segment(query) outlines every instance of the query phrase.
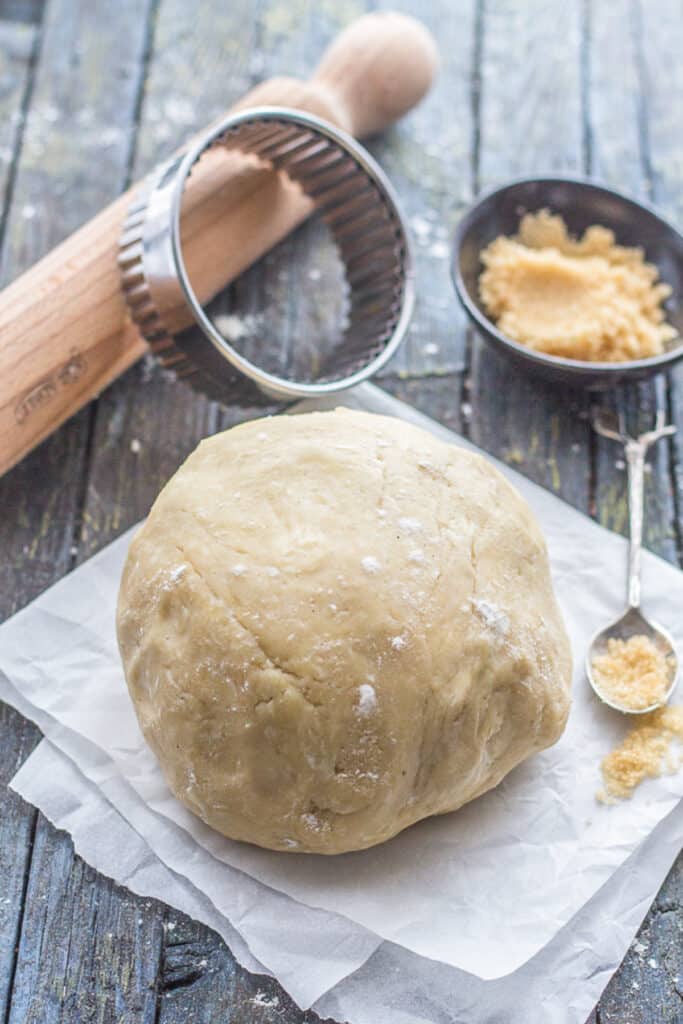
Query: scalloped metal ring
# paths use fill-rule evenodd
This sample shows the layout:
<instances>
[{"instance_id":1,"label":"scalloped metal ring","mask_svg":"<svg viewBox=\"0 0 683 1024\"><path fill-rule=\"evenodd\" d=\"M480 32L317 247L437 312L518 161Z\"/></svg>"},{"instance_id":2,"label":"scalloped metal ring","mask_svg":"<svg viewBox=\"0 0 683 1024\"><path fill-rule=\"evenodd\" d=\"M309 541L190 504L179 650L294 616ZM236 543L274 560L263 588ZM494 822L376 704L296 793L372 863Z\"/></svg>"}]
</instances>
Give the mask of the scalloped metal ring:
<instances>
[{"instance_id":1,"label":"scalloped metal ring","mask_svg":"<svg viewBox=\"0 0 683 1024\"><path fill-rule=\"evenodd\" d=\"M414 270L408 231L392 187L374 160L353 138L319 118L286 108L255 108L225 119L185 152L152 173L132 202L122 233L119 255L123 289L131 316L161 362L209 396L227 402L257 393L282 402L343 390L373 375L394 353L406 333L414 305ZM299 185L330 230L341 257L350 294L347 323L315 382L288 379L269 372L239 354L207 315L188 278L181 244L180 213L185 182L204 153L218 146L255 155ZM162 310L185 303L193 324L173 334L164 323Z\"/></svg>"}]
</instances>

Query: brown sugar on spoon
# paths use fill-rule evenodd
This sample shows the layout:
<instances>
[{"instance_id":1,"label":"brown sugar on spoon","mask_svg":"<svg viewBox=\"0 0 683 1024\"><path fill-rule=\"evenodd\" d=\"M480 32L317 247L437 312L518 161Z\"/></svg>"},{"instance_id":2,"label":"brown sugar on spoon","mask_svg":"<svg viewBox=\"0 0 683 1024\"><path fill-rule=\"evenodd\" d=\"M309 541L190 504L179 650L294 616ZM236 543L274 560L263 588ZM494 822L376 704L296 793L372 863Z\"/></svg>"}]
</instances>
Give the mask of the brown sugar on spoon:
<instances>
[{"instance_id":1,"label":"brown sugar on spoon","mask_svg":"<svg viewBox=\"0 0 683 1024\"><path fill-rule=\"evenodd\" d=\"M666 658L653 641L644 634L637 634L626 639L608 638L606 652L593 657L592 666L595 682L601 694L608 702L632 711L644 711L662 703L671 685L671 677Z\"/></svg>"},{"instance_id":2,"label":"brown sugar on spoon","mask_svg":"<svg viewBox=\"0 0 683 1024\"><path fill-rule=\"evenodd\" d=\"M479 280L480 296L486 311L505 335L530 349L565 358L595 362L621 362L659 355L677 333L666 321L662 304L672 291L668 285L659 281L658 267L645 261L643 250L616 245L613 231L598 225L589 226L580 239L571 236L563 219L545 209L523 216L516 237L499 236L480 254L484 269Z\"/></svg>"}]
</instances>

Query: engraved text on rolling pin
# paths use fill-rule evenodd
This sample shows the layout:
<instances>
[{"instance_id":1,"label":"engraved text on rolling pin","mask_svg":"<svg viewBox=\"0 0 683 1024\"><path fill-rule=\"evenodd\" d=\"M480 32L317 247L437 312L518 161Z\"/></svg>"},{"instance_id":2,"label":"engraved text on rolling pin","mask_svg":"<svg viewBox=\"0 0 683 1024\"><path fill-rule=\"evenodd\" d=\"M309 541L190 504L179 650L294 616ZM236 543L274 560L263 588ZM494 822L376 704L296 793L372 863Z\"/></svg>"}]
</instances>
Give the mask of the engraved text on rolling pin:
<instances>
[{"instance_id":1,"label":"engraved text on rolling pin","mask_svg":"<svg viewBox=\"0 0 683 1024\"><path fill-rule=\"evenodd\" d=\"M70 356L66 363L54 371L30 389L15 407L15 418L18 424L22 424L39 408L43 406L62 389L78 381L87 367L85 357L75 348L70 351Z\"/></svg>"}]
</instances>

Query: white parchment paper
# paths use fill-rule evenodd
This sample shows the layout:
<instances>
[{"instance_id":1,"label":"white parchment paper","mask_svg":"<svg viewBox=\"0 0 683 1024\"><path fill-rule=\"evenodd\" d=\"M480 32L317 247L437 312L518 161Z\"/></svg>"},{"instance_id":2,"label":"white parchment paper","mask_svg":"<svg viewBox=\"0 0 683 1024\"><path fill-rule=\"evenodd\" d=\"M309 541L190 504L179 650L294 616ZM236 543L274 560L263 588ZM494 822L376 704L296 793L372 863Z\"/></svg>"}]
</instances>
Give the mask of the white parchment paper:
<instances>
[{"instance_id":1,"label":"white parchment paper","mask_svg":"<svg viewBox=\"0 0 683 1024\"><path fill-rule=\"evenodd\" d=\"M575 918L535 957L514 974L496 981L483 981L454 968L421 958L394 944L384 942L360 967L316 1000L314 1008L321 1016L363 1024L516 1024L528 1024L542 1016L544 1024L582 1024L620 960L678 850L683 820L683 807L678 807L658 827ZM58 828L70 831L79 854L100 871L144 895L158 898L210 925L224 937L238 961L250 971L264 972L228 920L217 913L203 893L165 866L163 830L150 828L155 854L93 784L87 782L73 762L44 740L11 782L14 789L40 808ZM314 991L324 992L329 973L328 954L318 945L305 954L297 947L281 973L273 972L301 1007L309 1007ZM261 939L262 949L270 942L277 961L292 938L291 923L280 915L272 891L261 885L261 920L271 922ZM202 889L210 883L209 874L196 863L205 855L189 859L185 867L195 874ZM122 808L129 820L137 815L131 804L140 800L122 783ZM320 928L319 912L309 911L310 931ZM649 960L650 951L641 943L639 955ZM141 804L145 821L155 816ZM363 947L363 933L359 928L358 947ZM85 748L78 756L88 758Z\"/></svg>"},{"instance_id":2,"label":"white parchment paper","mask_svg":"<svg viewBox=\"0 0 683 1024\"><path fill-rule=\"evenodd\" d=\"M312 907L335 913L413 952L489 979L508 974L540 951L600 888L683 796L683 778L675 775L644 785L634 800L609 808L595 804L599 761L624 729L621 720L596 702L585 683L581 666L588 639L596 626L613 618L622 608L625 543L505 466L501 467L533 506L548 539L557 591L566 617L577 663L574 705L566 734L556 747L521 766L495 790L454 815L424 822L377 849L333 858L275 854L226 840L201 824L171 797L152 757L142 742L123 682L114 638L113 621L118 579L129 537L121 538L0 628L0 667L25 699L100 749L145 804L183 830L215 858ZM674 612L683 602L683 574L661 560L649 554L644 559L646 608L683 643L683 624ZM465 443L455 435L367 384L345 397L343 403L412 420L452 443Z\"/></svg>"},{"instance_id":3,"label":"white parchment paper","mask_svg":"<svg viewBox=\"0 0 683 1024\"><path fill-rule=\"evenodd\" d=\"M140 894L159 898L218 930L240 963L254 973L272 973L300 1006L306 1007L363 964L383 940L343 917L307 907L213 858L186 832L152 811L123 779L110 759L98 748L29 703L0 672L0 698L37 723L46 737L10 783L28 801L39 807L56 826L71 833L77 852L98 870ZM165 870L155 874L152 862L158 858ZM126 829L133 835L129 844L124 838Z\"/></svg>"}]
</instances>

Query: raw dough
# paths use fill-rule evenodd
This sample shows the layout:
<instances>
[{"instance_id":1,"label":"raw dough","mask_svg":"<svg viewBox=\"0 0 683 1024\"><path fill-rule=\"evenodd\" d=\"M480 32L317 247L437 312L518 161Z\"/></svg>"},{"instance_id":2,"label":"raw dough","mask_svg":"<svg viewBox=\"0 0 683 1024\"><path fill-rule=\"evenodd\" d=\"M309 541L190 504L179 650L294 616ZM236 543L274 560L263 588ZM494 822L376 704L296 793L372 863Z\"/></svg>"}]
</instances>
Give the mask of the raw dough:
<instances>
[{"instance_id":1,"label":"raw dough","mask_svg":"<svg viewBox=\"0 0 683 1024\"><path fill-rule=\"evenodd\" d=\"M119 596L118 635L127 681L142 729L177 797L207 823L230 837L281 850L338 853L378 844L423 817L453 810L497 784L519 761L557 741L569 713L570 649L552 590L544 539L524 500L488 462L396 419L340 410L250 422L204 441L163 490L130 549Z\"/></svg>"}]
</instances>

